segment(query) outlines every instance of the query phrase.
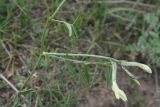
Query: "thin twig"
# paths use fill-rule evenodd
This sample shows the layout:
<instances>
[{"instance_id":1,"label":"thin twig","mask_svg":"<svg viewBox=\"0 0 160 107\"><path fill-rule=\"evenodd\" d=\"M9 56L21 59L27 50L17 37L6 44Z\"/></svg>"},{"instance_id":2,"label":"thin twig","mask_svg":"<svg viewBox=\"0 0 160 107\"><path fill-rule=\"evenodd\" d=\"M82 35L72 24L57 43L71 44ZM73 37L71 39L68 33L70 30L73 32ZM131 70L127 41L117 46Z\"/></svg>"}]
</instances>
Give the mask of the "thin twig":
<instances>
[{"instance_id":1,"label":"thin twig","mask_svg":"<svg viewBox=\"0 0 160 107\"><path fill-rule=\"evenodd\" d=\"M13 0L13 1L20 10L26 15L27 15L23 8L18 4L16 0Z\"/></svg>"},{"instance_id":2,"label":"thin twig","mask_svg":"<svg viewBox=\"0 0 160 107\"><path fill-rule=\"evenodd\" d=\"M1 41L2 46L10 58L12 58L12 56L6 46L1 39L0 43Z\"/></svg>"},{"instance_id":3,"label":"thin twig","mask_svg":"<svg viewBox=\"0 0 160 107\"><path fill-rule=\"evenodd\" d=\"M38 107L39 97L37 95L35 105L34 107Z\"/></svg>"},{"instance_id":4,"label":"thin twig","mask_svg":"<svg viewBox=\"0 0 160 107\"><path fill-rule=\"evenodd\" d=\"M97 0L96 3L100 3L113 4L125 4L136 5L149 8L153 8L156 6L149 4L142 3L140 2L136 2L128 0ZM78 1L78 3L86 3L83 1ZM92 1L91 2L87 2L87 3L91 3Z\"/></svg>"},{"instance_id":5,"label":"thin twig","mask_svg":"<svg viewBox=\"0 0 160 107\"><path fill-rule=\"evenodd\" d=\"M2 78L13 90L17 93L20 91L8 80L7 79L4 75L3 77L3 74L0 73L0 78Z\"/></svg>"},{"instance_id":6,"label":"thin twig","mask_svg":"<svg viewBox=\"0 0 160 107\"><path fill-rule=\"evenodd\" d=\"M109 4L109 3L112 4L118 4L123 3L124 5L124 3L133 5L137 5L145 7L154 8L155 6L148 4L146 4L138 2L131 1L125 0L115 0L111 1L104 1ZM100 1L99 0L99 2L100 2ZM102 1L101 0L101 2L102 2Z\"/></svg>"}]
</instances>

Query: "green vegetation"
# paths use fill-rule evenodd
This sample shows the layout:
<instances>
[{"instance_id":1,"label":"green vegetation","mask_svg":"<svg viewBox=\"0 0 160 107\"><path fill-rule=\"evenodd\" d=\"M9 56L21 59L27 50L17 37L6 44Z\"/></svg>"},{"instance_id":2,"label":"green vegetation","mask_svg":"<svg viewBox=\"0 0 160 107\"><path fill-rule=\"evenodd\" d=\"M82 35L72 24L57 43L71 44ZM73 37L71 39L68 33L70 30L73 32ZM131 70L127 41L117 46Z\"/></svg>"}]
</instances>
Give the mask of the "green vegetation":
<instances>
[{"instance_id":1,"label":"green vegetation","mask_svg":"<svg viewBox=\"0 0 160 107\"><path fill-rule=\"evenodd\" d=\"M148 73L152 73L152 71L147 64L151 65L155 64L159 67L160 59L160 25L158 1L154 0L144 1L146 0L122 1L114 1L110 0L102 1L92 0L94 1L64 0L1 0L0 3L0 79L0 106L5 107L56 107L73 107L81 105L81 96L91 92L95 88L100 88L97 85L101 84L106 91L110 87L115 94L109 97L113 97L115 103L118 102L115 98L134 103L130 104L139 104L138 98L142 101L144 106L146 105L144 94L137 95L133 93L133 98L130 98L129 93L125 85L121 85L118 77L121 77L123 73L127 74L125 78L130 77L129 79L140 85L141 76L148 76L148 74L143 72L137 73L130 70L136 71L136 68L140 68ZM152 81L152 78L145 78L149 81ZM129 84L130 88L135 83ZM129 105L129 107L134 107L134 105ZM130 81L126 81L127 84ZM138 62L143 62L143 64Z\"/></svg>"},{"instance_id":2,"label":"green vegetation","mask_svg":"<svg viewBox=\"0 0 160 107\"><path fill-rule=\"evenodd\" d=\"M144 23L142 32L142 36L139 37L139 41L138 44L139 48L138 48L141 53L148 56L150 61L154 64L155 64L159 65L160 61L160 42L159 44L160 40L160 30L159 19L158 15L157 15L154 13L148 13L148 14L144 16Z\"/></svg>"}]
</instances>

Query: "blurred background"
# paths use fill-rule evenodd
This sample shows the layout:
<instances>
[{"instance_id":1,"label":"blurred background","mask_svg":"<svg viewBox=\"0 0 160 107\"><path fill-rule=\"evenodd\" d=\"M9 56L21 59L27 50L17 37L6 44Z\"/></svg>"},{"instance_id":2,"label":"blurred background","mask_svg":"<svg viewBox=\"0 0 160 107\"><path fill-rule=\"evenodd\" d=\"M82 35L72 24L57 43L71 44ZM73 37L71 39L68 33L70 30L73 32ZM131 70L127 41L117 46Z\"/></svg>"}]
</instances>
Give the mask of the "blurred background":
<instances>
[{"instance_id":1,"label":"blurred background","mask_svg":"<svg viewBox=\"0 0 160 107\"><path fill-rule=\"evenodd\" d=\"M0 72L1 76L0 81L0 107L160 107L160 42L160 0L62 0L0 0ZM102 65L94 65L76 64L51 57L41 55L43 51L52 52L83 53L88 54L93 54L111 57L120 60L134 61L146 64L154 71L151 75L142 71L142 70L135 67L128 68L130 72L136 75L141 84L139 87L118 65L117 84L124 90L128 98L127 103L116 99L111 89L111 69L110 64ZM100 61L100 59L84 58L78 57L79 60L88 61ZM13 85L19 92L14 91L12 86L5 81L3 77L13 84Z\"/></svg>"}]
</instances>

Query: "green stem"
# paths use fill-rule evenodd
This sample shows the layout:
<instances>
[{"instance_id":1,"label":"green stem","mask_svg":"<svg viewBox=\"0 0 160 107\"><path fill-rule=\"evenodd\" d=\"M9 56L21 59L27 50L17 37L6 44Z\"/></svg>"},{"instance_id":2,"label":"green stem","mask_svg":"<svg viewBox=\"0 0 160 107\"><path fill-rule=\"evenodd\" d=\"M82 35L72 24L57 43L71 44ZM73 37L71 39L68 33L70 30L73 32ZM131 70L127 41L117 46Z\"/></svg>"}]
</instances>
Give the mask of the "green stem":
<instances>
[{"instance_id":1,"label":"green stem","mask_svg":"<svg viewBox=\"0 0 160 107\"><path fill-rule=\"evenodd\" d=\"M116 78L117 70L117 64L115 62L111 61L112 67L112 82L116 82Z\"/></svg>"},{"instance_id":2,"label":"green stem","mask_svg":"<svg viewBox=\"0 0 160 107\"><path fill-rule=\"evenodd\" d=\"M106 65L106 61L105 63L103 62L97 62L85 61L75 60L67 58L60 57L54 56L54 58L65 60L70 61L75 63L80 64L92 65L92 64L96 65L97 64L102 65Z\"/></svg>"},{"instance_id":3,"label":"green stem","mask_svg":"<svg viewBox=\"0 0 160 107\"><path fill-rule=\"evenodd\" d=\"M47 55L58 56L71 56L71 57L75 56L76 57L81 57L79 56L84 57L91 57L103 59L109 60L113 61L117 63L120 63L120 61L110 57L107 57L99 55L87 54L82 54L78 53L80 54L66 53L59 53L53 52L47 53L49 52L43 52L42 56L43 55Z\"/></svg>"},{"instance_id":4,"label":"green stem","mask_svg":"<svg viewBox=\"0 0 160 107\"><path fill-rule=\"evenodd\" d=\"M31 73L27 79L24 83L21 89L23 89L29 81L35 72L38 65L42 57L42 55L40 55L37 62L36 63Z\"/></svg>"},{"instance_id":5,"label":"green stem","mask_svg":"<svg viewBox=\"0 0 160 107\"><path fill-rule=\"evenodd\" d=\"M45 41L47 30L48 25L51 19L52 20L53 19L59 10L66 0L63 0L53 14L47 18L44 29L41 39L41 48L44 49L45 49Z\"/></svg>"}]
</instances>

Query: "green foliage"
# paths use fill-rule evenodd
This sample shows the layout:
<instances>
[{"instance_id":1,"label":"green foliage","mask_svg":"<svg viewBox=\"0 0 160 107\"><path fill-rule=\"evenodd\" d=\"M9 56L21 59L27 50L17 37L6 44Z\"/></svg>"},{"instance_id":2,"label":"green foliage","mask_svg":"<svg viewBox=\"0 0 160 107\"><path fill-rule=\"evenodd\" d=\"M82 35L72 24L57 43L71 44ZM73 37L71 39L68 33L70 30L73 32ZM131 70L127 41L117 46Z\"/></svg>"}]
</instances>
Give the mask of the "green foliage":
<instances>
[{"instance_id":1,"label":"green foliage","mask_svg":"<svg viewBox=\"0 0 160 107\"><path fill-rule=\"evenodd\" d=\"M77 73L73 66L68 62L65 62L65 64L67 67L69 73L75 81L79 79L77 78L79 78Z\"/></svg>"},{"instance_id":2,"label":"green foliage","mask_svg":"<svg viewBox=\"0 0 160 107\"><path fill-rule=\"evenodd\" d=\"M83 77L86 83L87 81L88 85L90 81L89 71L89 67L86 65L84 65L82 73Z\"/></svg>"},{"instance_id":3,"label":"green foliage","mask_svg":"<svg viewBox=\"0 0 160 107\"><path fill-rule=\"evenodd\" d=\"M144 16L144 29L142 30L142 34L139 38L138 45L138 50L143 54L147 56L148 56L149 60L153 63L159 65L160 61L160 27L159 22L160 24L159 17L159 16L154 13L148 13L148 14Z\"/></svg>"},{"instance_id":4,"label":"green foliage","mask_svg":"<svg viewBox=\"0 0 160 107\"><path fill-rule=\"evenodd\" d=\"M124 34L129 39L137 30L132 31L131 27L135 27L142 23L137 22L140 18L136 17L144 12L133 7L131 9L129 4L126 8L125 6L113 5L106 2L113 2L111 1L105 1L101 3L96 0L92 1L85 0L82 4L77 0L0 0L0 40L2 37L2 41L0 45L0 68L2 67L2 72L7 75L7 71L15 72L8 78L17 88L19 85L18 93L15 93L9 102L5 102L7 107L13 106L16 107L22 106L47 107L71 107L71 105L76 103L77 93L81 96L93 87L97 88L97 84L104 82L108 85L112 84L112 88L115 94L116 98L126 101L126 97L125 93L118 85L119 81L115 81L117 69L118 65L122 67L125 72L139 85L138 78L128 70L128 66L136 66L141 68L150 73L152 72L148 67L140 63L130 62L119 60L109 57L104 56L117 56L113 53L120 54L125 53L118 51L126 47ZM158 32L157 30L159 21L156 15L148 15L145 19L145 25L149 26L147 30L144 27L144 32L149 31L153 31L148 34L153 35ZM5 89L9 85L4 81L0 82L0 89ZM128 30L123 30L126 25ZM54 59L50 58L50 55L54 56ZM68 52L66 53L55 53L57 52ZM41 55L43 51L47 51L42 55ZM7 89L7 94L10 93ZM57 60L57 58L63 61ZM138 23L138 25L134 23ZM71 54L76 53L78 54ZM84 53L86 54L79 54ZM0 105L1 107L1 100Z\"/></svg>"},{"instance_id":5,"label":"green foliage","mask_svg":"<svg viewBox=\"0 0 160 107\"><path fill-rule=\"evenodd\" d=\"M111 83L112 77L112 70L110 64L106 64L104 75L107 85L109 85Z\"/></svg>"}]
</instances>

